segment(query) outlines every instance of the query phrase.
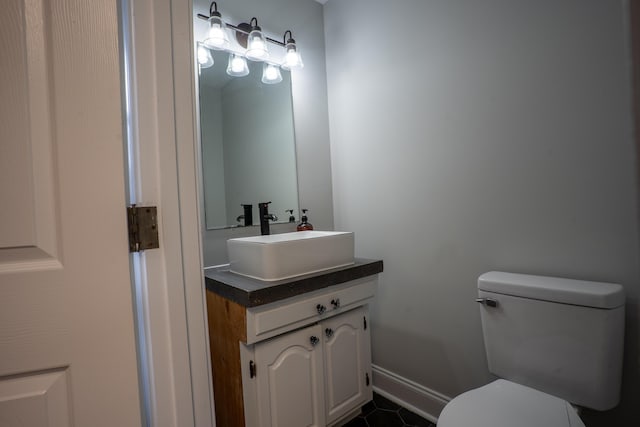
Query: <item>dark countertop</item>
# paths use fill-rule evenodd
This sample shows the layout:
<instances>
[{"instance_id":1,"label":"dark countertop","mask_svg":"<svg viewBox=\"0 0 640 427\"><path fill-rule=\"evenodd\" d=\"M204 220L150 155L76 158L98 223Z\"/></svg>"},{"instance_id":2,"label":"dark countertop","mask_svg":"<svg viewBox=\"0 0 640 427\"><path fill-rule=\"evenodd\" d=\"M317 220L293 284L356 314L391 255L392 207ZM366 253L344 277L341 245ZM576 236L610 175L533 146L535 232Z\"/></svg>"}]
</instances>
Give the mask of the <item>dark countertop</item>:
<instances>
[{"instance_id":1,"label":"dark countertop","mask_svg":"<svg viewBox=\"0 0 640 427\"><path fill-rule=\"evenodd\" d=\"M264 281L243 276L229 271L229 265L222 266L205 270L205 277L206 289L246 307L253 307L281 300L294 296L365 277L377 274L383 271L383 262L379 260L357 259L353 265L277 281Z\"/></svg>"}]
</instances>

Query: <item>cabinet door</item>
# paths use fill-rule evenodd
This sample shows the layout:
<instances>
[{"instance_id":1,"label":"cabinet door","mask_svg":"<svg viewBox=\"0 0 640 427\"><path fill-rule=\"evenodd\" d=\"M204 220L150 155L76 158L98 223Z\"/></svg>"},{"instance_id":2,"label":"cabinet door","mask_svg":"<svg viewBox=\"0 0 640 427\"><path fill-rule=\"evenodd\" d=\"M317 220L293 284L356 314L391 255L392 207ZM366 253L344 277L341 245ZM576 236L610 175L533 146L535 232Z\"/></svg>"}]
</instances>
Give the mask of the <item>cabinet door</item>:
<instances>
[{"instance_id":1,"label":"cabinet door","mask_svg":"<svg viewBox=\"0 0 640 427\"><path fill-rule=\"evenodd\" d=\"M289 333L255 345L256 374L260 427L322 427L326 426L323 379L323 360L322 329L318 324L307 328Z\"/></svg>"},{"instance_id":2,"label":"cabinet door","mask_svg":"<svg viewBox=\"0 0 640 427\"><path fill-rule=\"evenodd\" d=\"M325 367L327 410L327 423L331 423L372 399L372 389L370 381L371 354L370 347L370 333L367 323L367 316L368 312L364 306L341 315L323 321L322 328L325 351Z\"/></svg>"}]
</instances>

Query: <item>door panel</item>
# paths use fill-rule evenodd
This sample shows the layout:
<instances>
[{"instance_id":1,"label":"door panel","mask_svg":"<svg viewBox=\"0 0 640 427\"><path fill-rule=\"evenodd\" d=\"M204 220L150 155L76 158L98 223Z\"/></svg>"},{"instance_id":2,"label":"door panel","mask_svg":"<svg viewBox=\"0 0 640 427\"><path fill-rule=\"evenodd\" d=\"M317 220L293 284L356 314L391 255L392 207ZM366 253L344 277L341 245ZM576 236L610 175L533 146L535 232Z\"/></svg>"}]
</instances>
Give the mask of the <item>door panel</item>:
<instances>
[{"instance_id":1,"label":"door panel","mask_svg":"<svg viewBox=\"0 0 640 427\"><path fill-rule=\"evenodd\" d=\"M322 324L325 343L326 387L328 423L335 421L349 412L355 407L372 399L372 391L365 378L371 362L369 338L369 330L364 328L365 309L362 307L325 320Z\"/></svg>"},{"instance_id":2,"label":"door panel","mask_svg":"<svg viewBox=\"0 0 640 427\"><path fill-rule=\"evenodd\" d=\"M325 427L324 409L323 362L322 345L320 336L321 330L319 324L314 326L286 334L270 340L256 344L255 352L257 371L258 405L262 427L305 427L310 426ZM312 336L318 340L316 346L310 342Z\"/></svg>"},{"instance_id":3,"label":"door panel","mask_svg":"<svg viewBox=\"0 0 640 427\"><path fill-rule=\"evenodd\" d=\"M86 2L82 0L5 0L0 18L0 214L0 400L0 425L19 418L24 426L137 426L141 423L125 213L124 174L117 2Z\"/></svg>"},{"instance_id":4,"label":"door panel","mask_svg":"<svg viewBox=\"0 0 640 427\"><path fill-rule=\"evenodd\" d=\"M57 225L52 151L53 137L51 129L51 66L45 40L52 35L48 30L43 3L38 1L6 0L0 28L0 51L2 55L2 77L0 85L0 138L2 142L0 150L0 174L2 205L0 212L0 223L4 225L0 237L0 272L39 268L54 268L60 266L57 257Z\"/></svg>"},{"instance_id":5,"label":"door panel","mask_svg":"<svg viewBox=\"0 0 640 427\"><path fill-rule=\"evenodd\" d=\"M69 392L68 385L67 370L62 370L31 375L11 377L0 380L0 426L36 426L59 427L69 426L71 418L68 396Z\"/></svg>"}]
</instances>

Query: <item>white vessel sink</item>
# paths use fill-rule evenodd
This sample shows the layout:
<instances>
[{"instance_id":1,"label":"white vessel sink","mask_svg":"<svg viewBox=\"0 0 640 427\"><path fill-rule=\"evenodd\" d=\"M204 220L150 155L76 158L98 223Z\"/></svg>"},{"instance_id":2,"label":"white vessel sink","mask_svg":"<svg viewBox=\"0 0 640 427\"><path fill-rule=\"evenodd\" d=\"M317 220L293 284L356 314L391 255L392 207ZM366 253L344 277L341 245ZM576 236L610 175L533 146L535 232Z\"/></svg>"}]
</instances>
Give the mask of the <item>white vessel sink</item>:
<instances>
[{"instance_id":1,"label":"white vessel sink","mask_svg":"<svg viewBox=\"0 0 640 427\"><path fill-rule=\"evenodd\" d=\"M334 268L354 264L354 232L312 231L297 232L242 238L228 239L227 244L231 272L266 281L275 281Z\"/></svg>"}]
</instances>

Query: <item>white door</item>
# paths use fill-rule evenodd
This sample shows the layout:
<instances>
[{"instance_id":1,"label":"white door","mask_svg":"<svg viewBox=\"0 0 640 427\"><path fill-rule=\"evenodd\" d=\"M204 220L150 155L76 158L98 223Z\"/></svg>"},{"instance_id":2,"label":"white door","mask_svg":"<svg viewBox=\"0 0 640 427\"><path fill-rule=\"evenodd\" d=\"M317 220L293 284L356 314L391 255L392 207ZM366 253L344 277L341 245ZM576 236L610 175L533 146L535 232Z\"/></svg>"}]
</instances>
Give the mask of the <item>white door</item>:
<instances>
[{"instance_id":1,"label":"white door","mask_svg":"<svg viewBox=\"0 0 640 427\"><path fill-rule=\"evenodd\" d=\"M288 333L255 345L256 373L259 418L261 427L322 427L326 426L325 419L322 342L320 325L315 325L304 329Z\"/></svg>"},{"instance_id":2,"label":"white door","mask_svg":"<svg viewBox=\"0 0 640 427\"><path fill-rule=\"evenodd\" d=\"M0 426L106 426L139 426L141 422L131 289L126 237L120 66L117 1L89 2L82 0L3 0L0 18Z\"/></svg>"},{"instance_id":3,"label":"white door","mask_svg":"<svg viewBox=\"0 0 640 427\"><path fill-rule=\"evenodd\" d=\"M372 399L371 374L370 332L366 323L366 310L362 307L322 321L323 334L325 342L325 365L327 412L327 422L330 424Z\"/></svg>"}]
</instances>

